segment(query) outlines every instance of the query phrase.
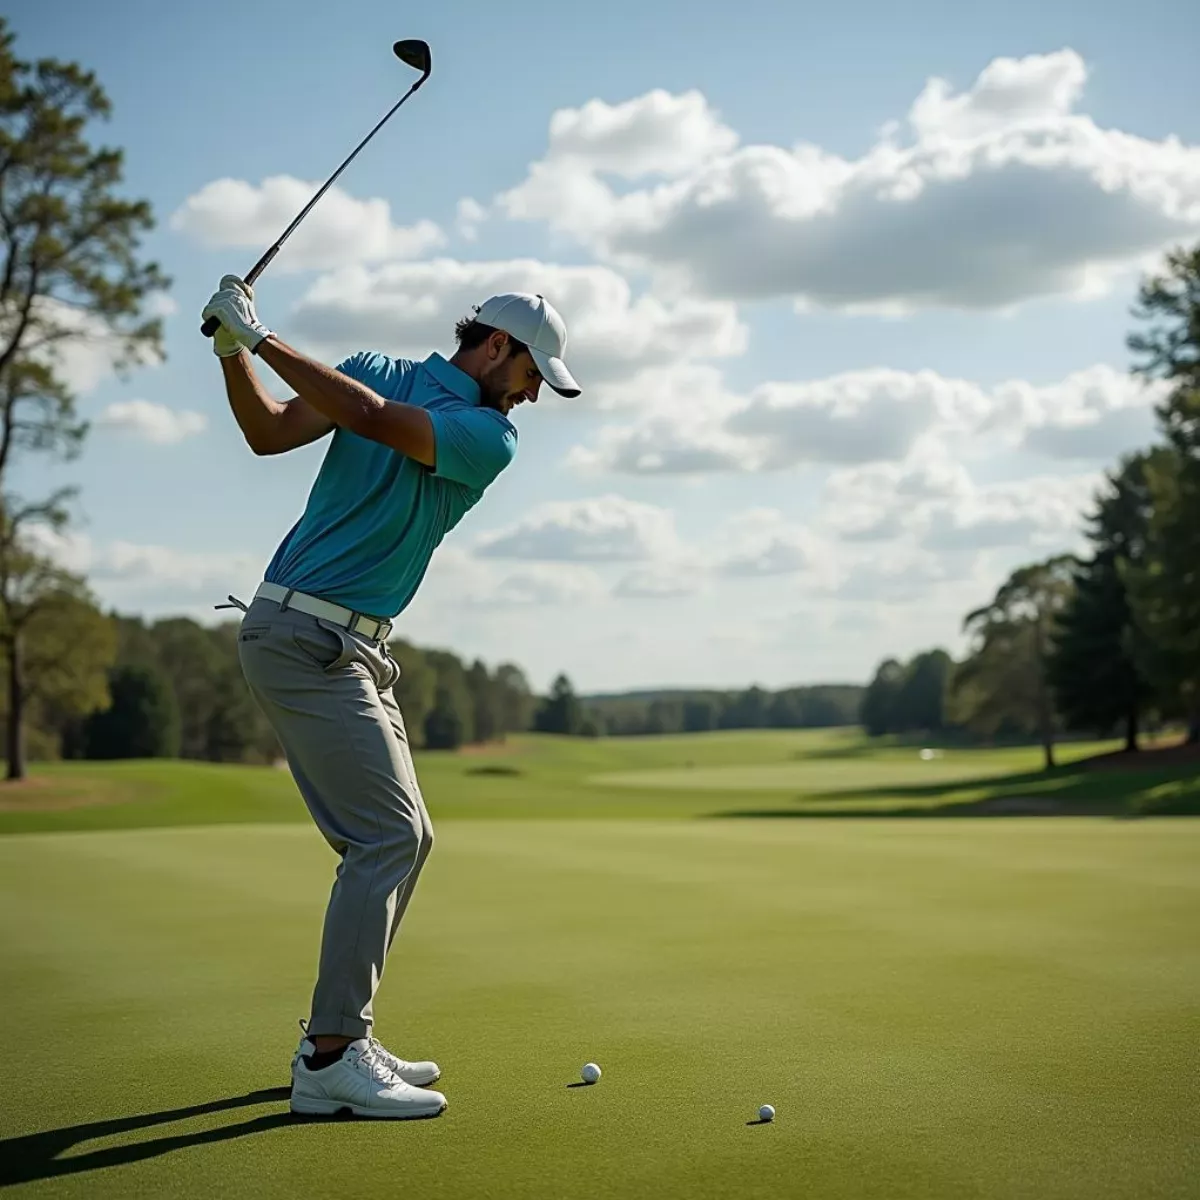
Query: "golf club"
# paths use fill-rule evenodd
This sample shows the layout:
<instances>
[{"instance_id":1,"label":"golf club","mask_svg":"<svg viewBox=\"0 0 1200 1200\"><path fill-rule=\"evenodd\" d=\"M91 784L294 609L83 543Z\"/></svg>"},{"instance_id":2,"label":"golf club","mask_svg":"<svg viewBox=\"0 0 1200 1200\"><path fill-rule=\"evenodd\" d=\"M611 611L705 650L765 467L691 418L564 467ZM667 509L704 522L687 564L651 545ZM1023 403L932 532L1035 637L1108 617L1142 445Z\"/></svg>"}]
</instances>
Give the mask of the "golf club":
<instances>
[{"instance_id":1,"label":"golf club","mask_svg":"<svg viewBox=\"0 0 1200 1200\"><path fill-rule=\"evenodd\" d=\"M252 284L276 255L283 244L321 197L366 144L397 110L428 79L432 68L430 47L425 41L417 39L405 39L394 43L393 50L397 57L408 66L421 72L421 76L375 126L329 178L282 234L275 244L268 250L243 278L247 284ZM219 326L217 318L209 317L200 328L203 335L210 338L215 334Z\"/></svg>"}]
</instances>

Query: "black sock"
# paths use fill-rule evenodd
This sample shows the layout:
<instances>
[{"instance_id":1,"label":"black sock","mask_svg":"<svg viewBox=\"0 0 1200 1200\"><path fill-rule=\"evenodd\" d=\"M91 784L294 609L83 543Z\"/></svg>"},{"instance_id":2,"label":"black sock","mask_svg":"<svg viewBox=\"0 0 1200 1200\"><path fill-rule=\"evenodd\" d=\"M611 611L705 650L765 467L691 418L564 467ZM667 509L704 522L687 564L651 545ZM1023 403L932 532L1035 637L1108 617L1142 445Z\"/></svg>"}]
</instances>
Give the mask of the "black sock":
<instances>
[{"instance_id":1,"label":"black sock","mask_svg":"<svg viewBox=\"0 0 1200 1200\"><path fill-rule=\"evenodd\" d=\"M340 1060L343 1056L345 1047L336 1050L321 1052L314 1052L302 1058L308 1070L321 1070Z\"/></svg>"}]
</instances>

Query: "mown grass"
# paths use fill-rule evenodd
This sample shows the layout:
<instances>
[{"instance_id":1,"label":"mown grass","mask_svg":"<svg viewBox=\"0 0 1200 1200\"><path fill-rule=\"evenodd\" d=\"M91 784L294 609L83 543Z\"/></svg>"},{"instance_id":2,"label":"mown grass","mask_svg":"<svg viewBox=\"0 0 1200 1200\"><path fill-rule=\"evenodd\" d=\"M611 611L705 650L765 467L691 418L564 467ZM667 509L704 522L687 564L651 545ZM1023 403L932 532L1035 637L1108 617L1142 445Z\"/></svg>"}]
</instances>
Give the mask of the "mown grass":
<instances>
[{"instance_id":1,"label":"mown grass","mask_svg":"<svg viewBox=\"0 0 1200 1200\"><path fill-rule=\"evenodd\" d=\"M1090 770L1085 760L1114 748L1114 743L1071 743L1058 748L1059 768L1044 772L1039 747L980 749L944 748L936 759L922 760L915 746L871 743L854 730L826 731L751 731L689 736L589 740L523 735L497 746L456 753L417 753L416 762L426 800L436 818L691 818L711 816L978 815L1039 811L1051 814L1133 816L1200 813L1200 769L1187 764L1157 766L1148 755L1124 769ZM0 833L187 825L307 822L307 814L287 770L169 761L38 765L28 783L0 788Z\"/></svg>"}]
</instances>

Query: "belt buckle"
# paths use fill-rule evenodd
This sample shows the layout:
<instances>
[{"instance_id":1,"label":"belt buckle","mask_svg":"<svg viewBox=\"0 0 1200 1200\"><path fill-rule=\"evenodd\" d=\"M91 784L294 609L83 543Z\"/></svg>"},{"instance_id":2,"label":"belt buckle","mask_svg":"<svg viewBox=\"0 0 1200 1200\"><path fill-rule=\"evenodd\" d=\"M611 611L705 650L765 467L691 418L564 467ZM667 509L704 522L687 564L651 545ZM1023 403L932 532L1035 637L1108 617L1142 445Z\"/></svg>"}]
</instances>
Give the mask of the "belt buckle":
<instances>
[{"instance_id":1,"label":"belt buckle","mask_svg":"<svg viewBox=\"0 0 1200 1200\"><path fill-rule=\"evenodd\" d=\"M361 632L371 640L376 641L382 640L381 633L385 623L356 611L352 616L349 626L350 632ZM367 634L364 627L369 624L375 628L373 633Z\"/></svg>"}]
</instances>

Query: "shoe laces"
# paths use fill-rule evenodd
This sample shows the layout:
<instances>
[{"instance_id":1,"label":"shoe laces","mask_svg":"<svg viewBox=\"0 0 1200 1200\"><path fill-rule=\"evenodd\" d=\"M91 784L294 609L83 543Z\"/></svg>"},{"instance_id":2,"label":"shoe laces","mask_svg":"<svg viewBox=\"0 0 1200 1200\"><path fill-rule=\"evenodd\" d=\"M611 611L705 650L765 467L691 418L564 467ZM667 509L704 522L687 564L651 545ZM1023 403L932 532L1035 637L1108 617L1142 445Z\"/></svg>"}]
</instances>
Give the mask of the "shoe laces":
<instances>
[{"instance_id":1,"label":"shoe laces","mask_svg":"<svg viewBox=\"0 0 1200 1200\"><path fill-rule=\"evenodd\" d=\"M381 1053L382 1047L372 1038L365 1049L360 1052L358 1061L366 1066L369 1075L376 1082L391 1085L404 1082L389 1061L386 1052Z\"/></svg>"},{"instance_id":2,"label":"shoe laces","mask_svg":"<svg viewBox=\"0 0 1200 1200\"><path fill-rule=\"evenodd\" d=\"M405 1061L400 1059L385 1048L373 1035L368 1038L370 1048L375 1051L395 1074L408 1065Z\"/></svg>"}]
</instances>

